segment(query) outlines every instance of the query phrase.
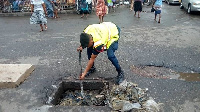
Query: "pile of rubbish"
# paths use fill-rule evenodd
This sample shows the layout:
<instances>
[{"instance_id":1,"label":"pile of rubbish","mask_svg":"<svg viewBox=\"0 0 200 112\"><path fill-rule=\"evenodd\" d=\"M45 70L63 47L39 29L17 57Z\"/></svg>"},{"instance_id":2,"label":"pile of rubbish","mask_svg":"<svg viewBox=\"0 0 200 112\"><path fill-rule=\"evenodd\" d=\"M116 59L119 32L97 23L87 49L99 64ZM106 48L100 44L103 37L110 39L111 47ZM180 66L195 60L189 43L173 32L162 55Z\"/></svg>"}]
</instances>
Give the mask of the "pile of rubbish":
<instances>
[{"instance_id":1,"label":"pile of rubbish","mask_svg":"<svg viewBox=\"0 0 200 112\"><path fill-rule=\"evenodd\" d=\"M67 106L88 106L92 105L99 106L103 106L107 105L111 108L113 112L118 111L123 111L142 112L158 112L160 109L161 104L156 103L153 99L152 97L148 98L147 93L148 89L142 89L138 87L138 85L131 82L127 82L126 80L119 85L114 85L113 84L112 89L108 89L107 85L102 91L97 90L91 91L84 91L84 98L81 94L81 92L80 90L72 91L66 91L64 97L60 103L60 105Z\"/></svg>"},{"instance_id":2,"label":"pile of rubbish","mask_svg":"<svg viewBox=\"0 0 200 112\"><path fill-rule=\"evenodd\" d=\"M127 82L126 80L119 85L114 85L110 93L110 104L109 106L113 109L111 110L118 111L128 111L132 110L132 112L158 112L160 109L161 104L156 103L153 99L152 97L148 98L147 95L148 88L144 89L139 88L138 85L131 82Z\"/></svg>"}]
</instances>

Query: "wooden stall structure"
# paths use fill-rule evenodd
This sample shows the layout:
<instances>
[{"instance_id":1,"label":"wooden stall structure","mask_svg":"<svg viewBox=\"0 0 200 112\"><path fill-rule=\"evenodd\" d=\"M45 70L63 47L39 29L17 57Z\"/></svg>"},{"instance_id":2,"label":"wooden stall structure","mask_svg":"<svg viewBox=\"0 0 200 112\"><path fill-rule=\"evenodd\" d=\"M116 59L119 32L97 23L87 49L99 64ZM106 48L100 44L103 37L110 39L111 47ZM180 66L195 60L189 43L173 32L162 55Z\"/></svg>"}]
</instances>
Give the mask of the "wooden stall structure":
<instances>
[{"instance_id":1,"label":"wooden stall structure","mask_svg":"<svg viewBox=\"0 0 200 112\"><path fill-rule=\"evenodd\" d=\"M60 8L61 10L68 10L68 9L72 9L76 7L76 0L60 0L58 2L60 6ZM60 2L60 3L59 3Z\"/></svg>"}]
</instances>

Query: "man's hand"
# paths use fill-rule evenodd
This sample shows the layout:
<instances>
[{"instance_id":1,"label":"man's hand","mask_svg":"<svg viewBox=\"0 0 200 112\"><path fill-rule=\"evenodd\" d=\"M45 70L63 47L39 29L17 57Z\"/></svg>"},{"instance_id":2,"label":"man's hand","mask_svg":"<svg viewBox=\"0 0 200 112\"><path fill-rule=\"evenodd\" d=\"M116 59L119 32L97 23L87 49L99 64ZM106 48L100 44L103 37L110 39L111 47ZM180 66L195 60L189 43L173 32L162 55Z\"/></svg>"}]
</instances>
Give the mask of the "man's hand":
<instances>
[{"instance_id":1,"label":"man's hand","mask_svg":"<svg viewBox=\"0 0 200 112\"><path fill-rule=\"evenodd\" d=\"M78 47L77 50L78 52L81 51L81 53L83 49L82 46Z\"/></svg>"},{"instance_id":2,"label":"man's hand","mask_svg":"<svg viewBox=\"0 0 200 112\"><path fill-rule=\"evenodd\" d=\"M82 80L84 79L86 74L82 73L82 75L81 73L79 79Z\"/></svg>"}]
</instances>

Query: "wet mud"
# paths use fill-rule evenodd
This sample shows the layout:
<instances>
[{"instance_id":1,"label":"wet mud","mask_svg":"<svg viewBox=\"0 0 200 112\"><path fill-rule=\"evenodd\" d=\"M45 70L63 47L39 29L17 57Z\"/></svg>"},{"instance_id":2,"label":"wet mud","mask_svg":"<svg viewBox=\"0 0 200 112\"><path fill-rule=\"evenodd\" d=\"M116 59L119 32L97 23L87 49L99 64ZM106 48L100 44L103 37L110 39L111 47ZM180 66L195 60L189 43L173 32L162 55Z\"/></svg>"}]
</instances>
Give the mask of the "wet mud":
<instances>
[{"instance_id":1,"label":"wet mud","mask_svg":"<svg viewBox=\"0 0 200 112\"><path fill-rule=\"evenodd\" d=\"M168 68L163 67L149 66L136 66L132 65L134 66L130 66L130 68L132 71L134 73L141 76L146 77L152 78L163 79L174 79L188 81L200 81L200 74L198 73L180 73Z\"/></svg>"}]
</instances>

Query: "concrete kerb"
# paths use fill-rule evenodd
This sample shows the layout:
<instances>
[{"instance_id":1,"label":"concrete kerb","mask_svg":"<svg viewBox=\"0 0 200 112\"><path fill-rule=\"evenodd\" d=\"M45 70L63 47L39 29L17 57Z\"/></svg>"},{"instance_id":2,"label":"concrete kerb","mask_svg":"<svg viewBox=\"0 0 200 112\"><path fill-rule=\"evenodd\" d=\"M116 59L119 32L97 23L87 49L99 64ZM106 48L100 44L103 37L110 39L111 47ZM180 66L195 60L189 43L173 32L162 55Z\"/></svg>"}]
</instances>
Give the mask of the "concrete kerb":
<instances>
[{"instance_id":1,"label":"concrete kerb","mask_svg":"<svg viewBox=\"0 0 200 112\"><path fill-rule=\"evenodd\" d=\"M11 17L24 16L31 16L31 12L14 12L12 13L0 13L0 17ZM58 14L77 14L77 11L75 10L61 10L63 11L58 11Z\"/></svg>"}]
</instances>

